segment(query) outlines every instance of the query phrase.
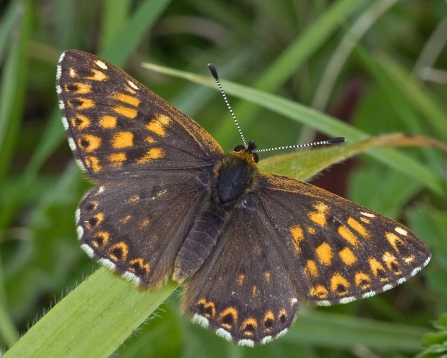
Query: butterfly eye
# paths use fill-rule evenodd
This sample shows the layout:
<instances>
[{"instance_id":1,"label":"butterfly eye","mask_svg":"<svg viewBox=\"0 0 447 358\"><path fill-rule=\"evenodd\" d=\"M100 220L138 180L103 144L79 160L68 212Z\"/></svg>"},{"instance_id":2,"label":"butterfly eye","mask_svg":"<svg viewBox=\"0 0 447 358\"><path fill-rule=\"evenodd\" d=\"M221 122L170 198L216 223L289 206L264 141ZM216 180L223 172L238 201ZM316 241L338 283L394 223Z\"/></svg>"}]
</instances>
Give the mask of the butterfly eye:
<instances>
[{"instance_id":1,"label":"butterfly eye","mask_svg":"<svg viewBox=\"0 0 447 358\"><path fill-rule=\"evenodd\" d=\"M233 151L236 152L240 152L246 150L245 146L243 145L239 145L235 147Z\"/></svg>"},{"instance_id":2,"label":"butterfly eye","mask_svg":"<svg viewBox=\"0 0 447 358\"><path fill-rule=\"evenodd\" d=\"M257 153L252 153L253 161L256 163L258 163L259 159L259 157Z\"/></svg>"}]
</instances>

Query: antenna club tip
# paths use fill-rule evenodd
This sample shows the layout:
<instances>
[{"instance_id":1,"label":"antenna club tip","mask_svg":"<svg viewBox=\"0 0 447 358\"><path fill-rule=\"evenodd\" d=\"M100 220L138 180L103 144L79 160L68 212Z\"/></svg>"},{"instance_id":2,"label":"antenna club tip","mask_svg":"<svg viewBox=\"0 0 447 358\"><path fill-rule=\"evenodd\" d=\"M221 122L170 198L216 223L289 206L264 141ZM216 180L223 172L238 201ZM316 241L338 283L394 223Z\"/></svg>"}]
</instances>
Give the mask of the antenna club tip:
<instances>
[{"instance_id":1,"label":"antenna club tip","mask_svg":"<svg viewBox=\"0 0 447 358\"><path fill-rule=\"evenodd\" d=\"M342 143L347 141L346 140L345 137L337 137L333 138L327 141L332 144L338 143Z\"/></svg>"},{"instance_id":2,"label":"antenna club tip","mask_svg":"<svg viewBox=\"0 0 447 358\"><path fill-rule=\"evenodd\" d=\"M216 68L210 63L209 62L208 67L211 73L216 80L218 80L218 76Z\"/></svg>"}]
</instances>

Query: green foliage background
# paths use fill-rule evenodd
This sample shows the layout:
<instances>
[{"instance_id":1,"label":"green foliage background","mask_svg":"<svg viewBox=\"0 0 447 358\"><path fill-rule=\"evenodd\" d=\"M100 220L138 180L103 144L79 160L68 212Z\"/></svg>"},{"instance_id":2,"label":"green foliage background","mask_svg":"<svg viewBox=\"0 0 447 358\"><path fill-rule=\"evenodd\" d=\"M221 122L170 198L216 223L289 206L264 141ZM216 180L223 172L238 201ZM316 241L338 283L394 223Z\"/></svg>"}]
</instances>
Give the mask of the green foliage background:
<instances>
[{"instance_id":1,"label":"green foliage background","mask_svg":"<svg viewBox=\"0 0 447 358\"><path fill-rule=\"evenodd\" d=\"M341 119L348 124L344 126L325 123L323 116L306 112L254 94L252 99L241 89L229 85L232 105L247 138L256 140L259 148L313 141L317 132L354 139L397 131L428 136L447 142L447 3L443 0L339 0L335 1L263 0L224 1L220 0L102 0L49 0L45 1L11 0L0 3L0 348L4 352L37 320L72 289L80 295L83 286L75 287L98 268L77 246L73 213L77 203L90 186L73 163L60 120L54 85L57 59L64 49L74 48L97 54L121 67L148 87L192 117L212 134L226 150L230 150L241 141L217 91L178 77L171 77L141 68L141 62L149 62L210 77L206 66L210 61L217 67L221 78L285 98ZM429 246L434 256L430 265L414 278L397 288L369 299L339 306L315 309L304 307L295 324L286 336L265 346L254 349L237 347L188 321L178 313L179 294L174 294L123 344L106 341L110 331L101 336L111 352L104 350L97 356L109 356L114 350L118 357L190 357L221 356L366 357L375 354L382 357L412 356L421 350L422 335L431 329L430 323L447 310L447 211L445 155L435 150L410 148L399 153L375 150L355 161L335 166L318 178L320 183L358 203L403 222ZM100 270L93 276L105 285L96 287L107 295L107 285L121 285L123 280ZM20 346L9 356L32 356L32 350ZM47 347L51 339L42 333L33 339ZM412 164L424 169L415 173ZM53 356L51 349L47 348L46 356Z\"/></svg>"}]
</instances>

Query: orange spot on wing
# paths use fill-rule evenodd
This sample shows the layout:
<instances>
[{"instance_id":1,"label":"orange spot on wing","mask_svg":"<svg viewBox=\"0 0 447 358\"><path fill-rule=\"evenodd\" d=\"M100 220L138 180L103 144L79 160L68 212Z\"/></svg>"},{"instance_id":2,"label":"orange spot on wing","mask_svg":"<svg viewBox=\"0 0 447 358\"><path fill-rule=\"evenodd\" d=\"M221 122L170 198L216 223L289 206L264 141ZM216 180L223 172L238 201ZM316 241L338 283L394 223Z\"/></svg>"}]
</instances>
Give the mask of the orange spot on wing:
<instances>
[{"instance_id":1,"label":"orange spot on wing","mask_svg":"<svg viewBox=\"0 0 447 358\"><path fill-rule=\"evenodd\" d=\"M150 221L149 219L144 219L140 225L140 229L142 229L148 225Z\"/></svg>"},{"instance_id":2,"label":"orange spot on wing","mask_svg":"<svg viewBox=\"0 0 447 358\"><path fill-rule=\"evenodd\" d=\"M290 228L290 232L292 236L292 243L294 247L296 253L297 253L301 252L300 242L304 240L303 230L302 229L299 225L295 225Z\"/></svg>"},{"instance_id":3,"label":"orange spot on wing","mask_svg":"<svg viewBox=\"0 0 447 358\"><path fill-rule=\"evenodd\" d=\"M401 275L402 273L398 266L400 266L398 261L394 255L389 252L385 252L382 257L383 262L384 262L388 269L388 270L392 272L396 275Z\"/></svg>"},{"instance_id":4,"label":"orange spot on wing","mask_svg":"<svg viewBox=\"0 0 447 358\"><path fill-rule=\"evenodd\" d=\"M139 195L135 195L131 197L128 201L129 203L133 203L139 201L140 199Z\"/></svg>"},{"instance_id":5,"label":"orange spot on wing","mask_svg":"<svg viewBox=\"0 0 447 358\"><path fill-rule=\"evenodd\" d=\"M138 111L135 109L119 105L119 106L112 107L112 110L119 114L128 118L133 119L138 115Z\"/></svg>"},{"instance_id":6,"label":"orange spot on wing","mask_svg":"<svg viewBox=\"0 0 447 358\"><path fill-rule=\"evenodd\" d=\"M338 229L338 232L341 237L347 241L356 248L359 244L359 242L356 237L348 228L344 226L340 226Z\"/></svg>"},{"instance_id":7,"label":"orange spot on wing","mask_svg":"<svg viewBox=\"0 0 447 358\"><path fill-rule=\"evenodd\" d=\"M253 336L255 332L257 329L257 322L255 318L254 318L251 317L244 320L241 325L241 330L243 331L244 335L251 336Z\"/></svg>"},{"instance_id":8,"label":"orange spot on wing","mask_svg":"<svg viewBox=\"0 0 447 358\"><path fill-rule=\"evenodd\" d=\"M264 272L264 278L267 283L270 283L270 276L271 276L269 272Z\"/></svg>"},{"instance_id":9,"label":"orange spot on wing","mask_svg":"<svg viewBox=\"0 0 447 358\"><path fill-rule=\"evenodd\" d=\"M91 90L91 86L87 84L81 82L77 82L72 84L72 85L76 86L76 90L72 93L75 94L86 94L90 92Z\"/></svg>"},{"instance_id":10,"label":"orange spot on wing","mask_svg":"<svg viewBox=\"0 0 447 358\"><path fill-rule=\"evenodd\" d=\"M374 257L370 257L368 260L369 265L373 274L373 275L377 277L380 271L381 272L386 273L384 268L382 264L375 258ZM387 281L388 279L383 275L380 280L383 281Z\"/></svg>"},{"instance_id":11,"label":"orange spot on wing","mask_svg":"<svg viewBox=\"0 0 447 358\"><path fill-rule=\"evenodd\" d=\"M170 126L171 122L171 120L168 116L160 114L154 116L154 119L149 122L146 126L147 129L152 132L158 135L158 136L165 137L166 135L166 128Z\"/></svg>"},{"instance_id":12,"label":"orange spot on wing","mask_svg":"<svg viewBox=\"0 0 447 358\"><path fill-rule=\"evenodd\" d=\"M328 290L322 285L316 285L310 289L309 294L311 296L317 297L319 299L323 299L327 298L328 294Z\"/></svg>"},{"instance_id":13,"label":"orange spot on wing","mask_svg":"<svg viewBox=\"0 0 447 358\"><path fill-rule=\"evenodd\" d=\"M126 91L132 94L136 94L136 91L135 90L131 88L126 86L125 89Z\"/></svg>"},{"instance_id":14,"label":"orange spot on wing","mask_svg":"<svg viewBox=\"0 0 447 358\"><path fill-rule=\"evenodd\" d=\"M105 246L109 240L109 234L108 232L100 231L102 232L97 232L94 236L91 243L95 248L97 248Z\"/></svg>"},{"instance_id":15,"label":"orange spot on wing","mask_svg":"<svg viewBox=\"0 0 447 358\"><path fill-rule=\"evenodd\" d=\"M269 332L273 329L273 325L275 318L274 313L270 310L269 310L265 313L263 321L264 325L264 330L268 332Z\"/></svg>"},{"instance_id":16,"label":"orange spot on wing","mask_svg":"<svg viewBox=\"0 0 447 358\"><path fill-rule=\"evenodd\" d=\"M119 168L126 159L126 154L122 152L118 153L112 153L108 158L112 165Z\"/></svg>"},{"instance_id":17,"label":"orange spot on wing","mask_svg":"<svg viewBox=\"0 0 447 358\"><path fill-rule=\"evenodd\" d=\"M351 217L349 217L347 221L348 225L362 236L366 238L369 238L370 236L369 232L366 229L362 224L353 218Z\"/></svg>"},{"instance_id":18,"label":"orange spot on wing","mask_svg":"<svg viewBox=\"0 0 447 358\"><path fill-rule=\"evenodd\" d=\"M319 261L325 265L330 265L332 260L333 256L332 250L330 245L326 243L322 243L321 245L317 247L316 251Z\"/></svg>"},{"instance_id":19,"label":"orange spot on wing","mask_svg":"<svg viewBox=\"0 0 447 358\"><path fill-rule=\"evenodd\" d=\"M212 318L215 316L216 310L214 303L203 298L196 303L200 306L201 306L201 311L204 313L205 317Z\"/></svg>"},{"instance_id":20,"label":"orange spot on wing","mask_svg":"<svg viewBox=\"0 0 447 358\"><path fill-rule=\"evenodd\" d=\"M101 212L94 215L86 222L86 227L90 229L99 225L104 221L104 213Z\"/></svg>"},{"instance_id":21,"label":"orange spot on wing","mask_svg":"<svg viewBox=\"0 0 447 358\"><path fill-rule=\"evenodd\" d=\"M405 245L405 242L399 237L395 234L391 232L387 232L385 235L385 236L387 240L397 253L398 252L399 252L398 244Z\"/></svg>"},{"instance_id":22,"label":"orange spot on wing","mask_svg":"<svg viewBox=\"0 0 447 358\"><path fill-rule=\"evenodd\" d=\"M240 286L243 284L245 277L246 276L242 274L240 275L239 275L237 280L237 284Z\"/></svg>"},{"instance_id":23,"label":"orange spot on wing","mask_svg":"<svg viewBox=\"0 0 447 358\"><path fill-rule=\"evenodd\" d=\"M304 270L305 273L309 276L311 276L315 278L318 277L318 270L314 260L307 260L306 266Z\"/></svg>"},{"instance_id":24,"label":"orange spot on wing","mask_svg":"<svg viewBox=\"0 0 447 358\"><path fill-rule=\"evenodd\" d=\"M86 77L85 78L89 80L98 81L103 81L107 79L108 77L101 71L95 69L91 69L93 75Z\"/></svg>"},{"instance_id":25,"label":"orange spot on wing","mask_svg":"<svg viewBox=\"0 0 447 358\"><path fill-rule=\"evenodd\" d=\"M108 128L112 129L116 127L117 123L117 119L115 116L105 115L99 119L99 124L104 128Z\"/></svg>"},{"instance_id":26,"label":"orange spot on wing","mask_svg":"<svg viewBox=\"0 0 447 358\"><path fill-rule=\"evenodd\" d=\"M362 272L359 272L355 274L355 285L363 290L369 289L371 286L371 280L370 276Z\"/></svg>"},{"instance_id":27,"label":"orange spot on wing","mask_svg":"<svg viewBox=\"0 0 447 358\"><path fill-rule=\"evenodd\" d=\"M346 265L350 265L354 264L357 260L357 259L353 252L347 247L346 247L339 252L339 255L342 260Z\"/></svg>"},{"instance_id":28,"label":"orange spot on wing","mask_svg":"<svg viewBox=\"0 0 447 358\"><path fill-rule=\"evenodd\" d=\"M71 119L71 125L79 130L82 130L90 126L91 122L89 118L87 116L79 114L76 114L74 118L73 116Z\"/></svg>"},{"instance_id":29,"label":"orange spot on wing","mask_svg":"<svg viewBox=\"0 0 447 358\"><path fill-rule=\"evenodd\" d=\"M84 151L89 152L95 151L97 149L101 146L101 138L93 135L87 134L85 134L80 136L77 142L78 146L84 150Z\"/></svg>"},{"instance_id":30,"label":"orange spot on wing","mask_svg":"<svg viewBox=\"0 0 447 358\"><path fill-rule=\"evenodd\" d=\"M74 108L74 107L78 110L85 110L91 108L95 106L95 102L91 99L79 97L78 97L73 100L68 100L67 102L70 107Z\"/></svg>"},{"instance_id":31,"label":"orange spot on wing","mask_svg":"<svg viewBox=\"0 0 447 358\"><path fill-rule=\"evenodd\" d=\"M77 77L77 73L75 69L74 68L70 68L69 71L69 76L72 78Z\"/></svg>"},{"instance_id":32,"label":"orange spot on wing","mask_svg":"<svg viewBox=\"0 0 447 358\"><path fill-rule=\"evenodd\" d=\"M118 93L113 95L114 98L132 106L136 107L139 105L140 101L138 98L126 94L120 93Z\"/></svg>"},{"instance_id":33,"label":"orange spot on wing","mask_svg":"<svg viewBox=\"0 0 447 358\"><path fill-rule=\"evenodd\" d=\"M99 172L102 168L103 167L99 164L99 160L97 157L91 156L86 156L84 159L84 160L86 167L90 168L93 172Z\"/></svg>"},{"instance_id":34,"label":"orange spot on wing","mask_svg":"<svg viewBox=\"0 0 447 358\"><path fill-rule=\"evenodd\" d=\"M111 143L113 148L116 149L128 147L132 147L134 144L133 142L134 134L130 132L118 132L113 136L112 141Z\"/></svg>"},{"instance_id":35,"label":"orange spot on wing","mask_svg":"<svg viewBox=\"0 0 447 358\"><path fill-rule=\"evenodd\" d=\"M110 247L108 250L109 257L113 260L118 261L125 261L127 257L128 253L128 247L124 242L120 242Z\"/></svg>"},{"instance_id":36,"label":"orange spot on wing","mask_svg":"<svg viewBox=\"0 0 447 358\"><path fill-rule=\"evenodd\" d=\"M229 331L236 323L237 325L238 317L238 312L234 307L230 306L225 309L220 313L218 318L221 322L221 326L228 329Z\"/></svg>"},{"instance_id":37,"label":"orange spot on wing","mask_svg":"<svg viewBox=\"0 0 447 358\"><path fill-rule=\"evenodd\" d=\"M308 213L308 217L315 223L323 227L327 224L327 220L326 216L329 210L329 206L321 202L314 205L315 212L310 212Z\"/></svg>"},{"instance_id":38,"label":"orange spot on wing","mask_svg":"<svg viewBox=\"0 0 447 358\"><path fill-rule=\"evenodd\" d=\"M142 258L137 258L130 261L129 262L129 270L135 273L141 273L143 270L146 275L149 274L150 270L150 266L149 263L145 263Z\"/></svg>"},{"instance_id":39,"label":"orange spot on wing","mask_svg":"<svg viewBox=\"0 0 447 358\"><path fill-rule=\"evenodd\" d=\"M155 159L159 159L164 157L164 151L160 148L150 148L143 157L137 160L137 163L141 164L144 163L148 162Z\"/></svg>"},{"instance_id":40,"label":"orange spot on wing","mask_svg":"<svg viewBox=\"0 0 447 358\"><path fill-rule=\"evenodd\" d=\"M127 215L127 216L120 220L120 221L122 224L126 224L131 217L131 215Z\"/></svg>"},{"instance_id":41,"label":"orange spot on wing","mask_svg":"<svg viewBox=\"0 0 447 358\"><path fill-rule=\"evenodd\" d=\"M331 291L339 295L346 295L348 292L348 288L350 287L350 283L340 274L336 273L332 276L331 281Z\"/></svg>"}]
</instances>

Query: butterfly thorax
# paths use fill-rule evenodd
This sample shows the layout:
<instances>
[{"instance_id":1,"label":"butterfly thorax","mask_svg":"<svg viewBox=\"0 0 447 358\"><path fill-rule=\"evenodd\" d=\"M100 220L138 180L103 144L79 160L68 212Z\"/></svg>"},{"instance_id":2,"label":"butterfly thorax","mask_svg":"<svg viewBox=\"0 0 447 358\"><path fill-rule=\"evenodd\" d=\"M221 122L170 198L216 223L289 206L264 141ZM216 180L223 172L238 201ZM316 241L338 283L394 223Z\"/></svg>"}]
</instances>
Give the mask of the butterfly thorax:
<instances>
[{"instance_id":1,"label":"butterfly thorax","mask_svg":"<svg viewBox=\"0 0 447 358\"><path fill-rule=\"evenodd\" d=\"M235 151L225 154L217 164L214 171L216 179L215 185L212 189L211 195L211 199L213 203L225 209L233 208L238 199L244 194L254 190L257 184L259 173L251 151L245 148L239 151Z\"/></svg>"},{"instance_id":2,"label":"butterfly thorax","mask_svg":"<svg viewBox=\"0 0 447 358\"><path fill-rule=\"evenodd\" d=\"M255 190L259 179L259 172L256 165L257 157L252 151L255 147L252 141L248 147L240 146L236 147L234 151L223 155L216 165L214 171L215 180L212 186L208 202L198 216L184 241L175 261L173 279L180 283L197 272L208 257L212 251L225 227L227 221L239 201L243 199L245 195Z\"/></svg>"}]
</instances>

